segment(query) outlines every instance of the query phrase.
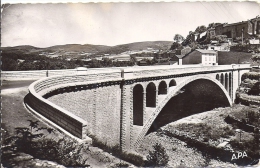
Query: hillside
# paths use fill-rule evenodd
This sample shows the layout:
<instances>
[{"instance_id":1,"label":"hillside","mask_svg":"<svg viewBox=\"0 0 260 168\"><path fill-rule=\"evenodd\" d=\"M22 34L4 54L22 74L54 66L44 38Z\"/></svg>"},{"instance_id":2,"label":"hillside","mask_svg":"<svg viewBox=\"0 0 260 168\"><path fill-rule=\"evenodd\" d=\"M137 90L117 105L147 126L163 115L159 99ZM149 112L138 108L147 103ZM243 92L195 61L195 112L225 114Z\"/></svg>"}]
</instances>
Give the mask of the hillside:
<instances>
[{"instance_id":1,"label":"hillside","mask_svg":"<svg viewBox=\"0 0 260 168\"><path fill-rule=\"evenodd\" d=\"M43 49L41 48L36 47L28 45L22 45L22 46L6 47L1 47L2 52L3 51L10 52L22 52L26 54L29 54L30 53L43 51Z\"/></svg>"},{"instance_id":2,"label":"hillside","mask_svg":"<svg viewBox=\"0 0 260 168\"><path fill-rule=\"evenodd\" d=\"M146 42L139 42L120 45L112 46L99 45L83 44L85 45L78 44L74 44L58 45L45 48L39 48L27 45L22 46L8 47L1 47L1 50L5 53L17 53L41 55L49 56L54 55L61 56L64 58L79 58L87 56L91 56L109 54L117 54L128 51L139 50L144 50L148 48L159 49L167 49L171 46L172 42L170 41L150 41Z\"/></svg>"},{"instance_id":3,"label":"hillside","mask_svg":"<svg viewBox=\"0 0 260 168\"><path fill-rule=\"evenodd\" d=\"M79 53L88 53L93 54L107 49L111 47L108 46L98 45L84 44L86 45L74 44L67 44L65 45L60 45L44 48L39 48L32 46L26 45L22 46L8 47L1 47L1 50L6 53L16 53L31 54L35 54L40 55L38 54L47 55L51 53L54 53L58 55L65 56L70 56L72 55L66 53L73 53L74 56L78 56Z\"/></svg>"},{"instance_id":4,"label":"hillside","mask_svg":"<svg viewBox=\"0 0 260 168\"><path fill-rule=\"evenodd\" d=\"M125 44L114 46L111 47L106 50L98 52L97 54L101 55L104 54L117 54L128 51L139 50L144 50L148 48L152 48L157 50L162 49L160 50L165 50L169 49L172 44L172 41L149 41L145 42L137 42L133 43Z\"/></svg>"},{"instance_id":5,"label":"hillside","mask_svg":"<svg viewBox=\"0 0 260 168\"><path fill-rule=\"evenodd\" d=\"M101 45L96 45L86 44L82 45L78 44L67 44L65 45L58 45L46 48L47 50L54 51L58 51L75 52L83 52L94 53L106 50L110 48L109 46Z\"/></svg>"}]
</instances>

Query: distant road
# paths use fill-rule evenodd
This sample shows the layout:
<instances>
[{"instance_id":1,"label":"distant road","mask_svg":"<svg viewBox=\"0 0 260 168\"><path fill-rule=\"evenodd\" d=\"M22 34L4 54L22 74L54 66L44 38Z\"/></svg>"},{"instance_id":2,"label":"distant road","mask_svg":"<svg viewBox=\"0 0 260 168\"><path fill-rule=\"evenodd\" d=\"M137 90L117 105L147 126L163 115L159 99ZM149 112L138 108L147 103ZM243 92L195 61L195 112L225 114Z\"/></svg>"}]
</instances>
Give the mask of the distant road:
<instances>
[{"instance_id":1,"label":"distant road","mask_svg":"<svg viewBox=\"0 0 260 168\"><path fill-rule=\"evenodd\" d=\"M28 86L35 81L37 80L27 80L11 81L4 81L6 80L2 81L1 86L2 84L1 89L1 90L13 88L18 88Z\"/></svg>"}]
</instances>

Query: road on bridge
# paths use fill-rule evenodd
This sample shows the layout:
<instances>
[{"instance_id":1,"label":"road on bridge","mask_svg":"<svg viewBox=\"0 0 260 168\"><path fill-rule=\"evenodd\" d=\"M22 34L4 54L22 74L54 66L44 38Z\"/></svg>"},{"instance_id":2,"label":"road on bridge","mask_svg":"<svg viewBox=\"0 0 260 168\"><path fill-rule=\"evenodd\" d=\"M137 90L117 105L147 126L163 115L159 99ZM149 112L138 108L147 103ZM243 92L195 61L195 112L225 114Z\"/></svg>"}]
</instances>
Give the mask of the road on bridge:
<instances>
[{"instance_id":1,"label":"road on bridge","mask_svg":"<svg viewBox=\"0 0 260 168\"><path fill-rule=\"evenodd\" d=\"M8 89L17 88L24 87L28 86L35 81L37 80L23 80L11 81L3 80L1 83L1 90Z\"/></svg>"}]
</instances>

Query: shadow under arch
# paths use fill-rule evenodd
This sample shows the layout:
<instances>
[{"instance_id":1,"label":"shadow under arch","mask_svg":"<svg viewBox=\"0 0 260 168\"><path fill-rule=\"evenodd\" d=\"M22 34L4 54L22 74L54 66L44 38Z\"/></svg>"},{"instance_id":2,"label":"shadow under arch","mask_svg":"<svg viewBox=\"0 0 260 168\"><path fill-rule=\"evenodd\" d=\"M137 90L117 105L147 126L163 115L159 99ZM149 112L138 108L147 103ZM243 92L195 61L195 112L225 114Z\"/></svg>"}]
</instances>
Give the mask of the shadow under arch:
<instances>
[{"instance_id":1,"label":"shadow under arch","mask_svg":"<svg viewBox=\"0 0 260 168\"><path fill-rule=\"evenodd\" d=\"M158 95L165 94L167 94L167 85L165 81L161 81L158 88Z\"/></svg>"},{"instance_id":2,"label":"shadow under arch","mask_svg":"<svg viewBox=\"0 0 260 168\"><path fill-rule=\"evenodd\" d=\"M143 124L143 90L144 92L143 87L141 84L138 84L134 86L133 91L133 123L134 125L138 125L142 126Z\"/></svg>"},{"instance_id":3,"label":"shadow under arch","mask_svg":"<svg viewBox=\"0 0 260 168\"><path fill-rule=\"evenodd\" d=\"M218 107L222 107L231 106L232 102L224 86L220 82L215 79L208 77L195 77L183 82L167 95L167 96L159 105L148 120L140 134L138 136L134 146L138 147L142 140L143 140L144 136L171 122L175 121L181 118L205 111L211 110Z\"/></svg>"},{"instance_id":4,"label":"shadow under arch","mask_svg":"<svg viewBox=\"0 0 260 168\"><path fill-rule=\"evenodd\" d=\"M146 92L146 107L156 107L156 85L152 82L151 82L147 85Z\"/></svg>"}]
</instances>

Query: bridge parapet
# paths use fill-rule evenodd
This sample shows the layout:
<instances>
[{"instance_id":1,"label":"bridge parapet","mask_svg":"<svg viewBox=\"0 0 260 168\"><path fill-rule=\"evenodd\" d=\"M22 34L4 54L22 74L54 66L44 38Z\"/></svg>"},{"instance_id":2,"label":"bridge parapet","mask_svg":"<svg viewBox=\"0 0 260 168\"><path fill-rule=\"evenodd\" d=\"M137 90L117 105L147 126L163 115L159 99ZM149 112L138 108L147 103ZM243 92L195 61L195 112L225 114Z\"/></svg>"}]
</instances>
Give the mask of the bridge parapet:
<instances>
[{"instance_id":1,"label":"bridge parapet","mask_svg":"<svg viewBox=\"0 0 260 168\"><path fill-rule=\"evenodd\" d=\"M102 80L106 79L110 79L121 78L121 71L118 69L111 69L108 71L92 71L94 70L82 72L81 74L77 75L70 75L58 76L46 77L34 82L34 83L30 85L29 90L29 91L33 89L37 93L41 93L41 95L45 93L50 89L53 87L60 85L67 85L72 84L77 85L74 83L80 83L85 82Z\"/></svg>"},{"instance_id":2,"label":"bridge parapet","mask_svg":"<svg viewBox=\"0 0 260 168\"><path fill-rule=\"evenodd\" d=\"M133 67L124 69L124 78L127 79L131 79L147 77L160 76L165 76L174 74L179 75L177 74L191 73L195 73L208 72L212 73L214 71L218 72L225 71L229 71L243 69L248 69L250 68L250 64L243 64L237 65L233 64L235 65L228 65L208 66L196 65L176 66L153 66L137 67Z\"/></svg>"}]
</instances>

